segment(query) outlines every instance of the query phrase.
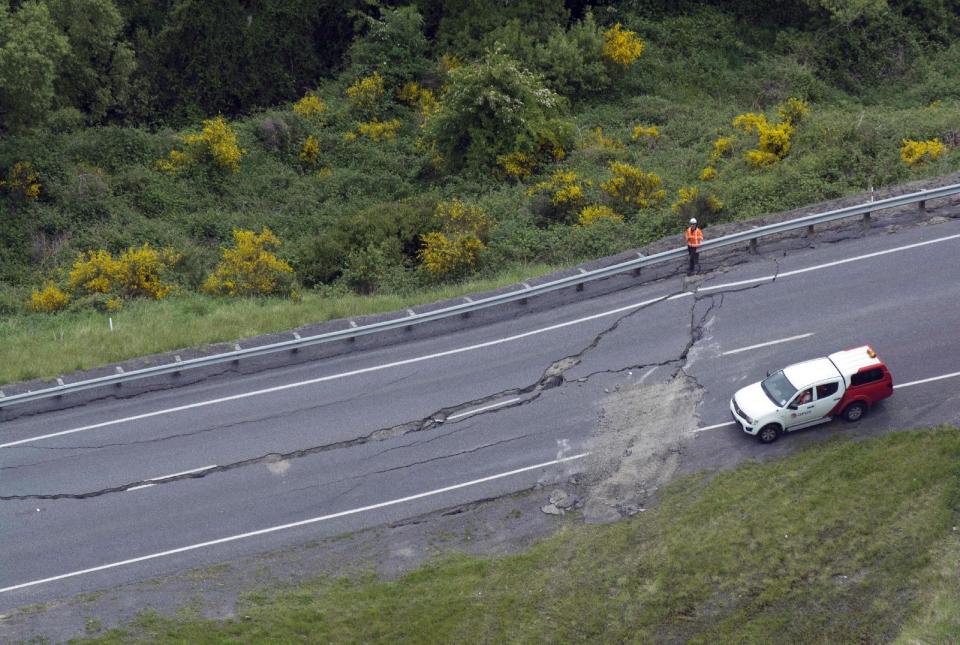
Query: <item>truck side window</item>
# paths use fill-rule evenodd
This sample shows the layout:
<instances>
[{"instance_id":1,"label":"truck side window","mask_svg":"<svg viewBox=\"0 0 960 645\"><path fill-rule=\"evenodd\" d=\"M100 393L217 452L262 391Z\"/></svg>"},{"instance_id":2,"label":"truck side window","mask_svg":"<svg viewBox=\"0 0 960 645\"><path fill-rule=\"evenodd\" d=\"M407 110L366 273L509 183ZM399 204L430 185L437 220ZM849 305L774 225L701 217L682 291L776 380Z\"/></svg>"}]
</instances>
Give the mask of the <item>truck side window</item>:
<instances>
[{"instance_id":1,"label":"truck side window","mask_svg":"<svg viewBox=\"0 0 960 645\"><path fill-rule=\"evenodd\" d=\"M838 391L839 385L836 381L832 383L823 384L817 386L817 398L822 399L830 396L834 394Z\"/></svg>"},{"instance_id":2,"label":"truck side window","mask_svg":"<svg viewBox=\"0 0 960 645\"><path fill-rule=\"evenodd\" d=\"M794 400L790 407L791 408L796 409L797 406L806 404L811 402L812 398L812 388L809 388L797 396Z\"/></svg>"},{"instance_id":3,"label":"truck side window","mask_svg":"<svg viewBox=\"0 0 960 645\"><path fill-rule=\"evenodd\" d=\"M883 371L880 367L857 373L852 375L850 381L851 387L862 385L869 383L878 381L883 378Z\"/></svg>"}]
</instances>

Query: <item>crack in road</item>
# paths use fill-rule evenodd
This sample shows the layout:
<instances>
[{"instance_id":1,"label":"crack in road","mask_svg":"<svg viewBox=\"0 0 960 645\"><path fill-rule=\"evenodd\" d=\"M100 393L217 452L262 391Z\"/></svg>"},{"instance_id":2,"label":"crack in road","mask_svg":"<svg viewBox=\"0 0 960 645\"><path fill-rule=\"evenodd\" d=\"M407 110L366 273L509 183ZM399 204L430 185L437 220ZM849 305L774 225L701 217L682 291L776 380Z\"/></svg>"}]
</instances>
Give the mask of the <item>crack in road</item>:
<instances>
[{"instance_id":1,"label":"crack in road","mask_svg":"<svg viewBox=\"0 0 960 645\"><path fill-rule=\"evenodd\" d=\"M253 465L287 461L334 450L357 447L372 442L384 441L434 429L445 423L449 417L496 400L509 397L525 397L515 402L488 410L479 410L469 418L494 413L535 402L545 391L568 384L565 374L580 363L587 354L598 347L604 338L617 330L624 321L640 312L689 291L685 288L629 310L600 332L581 350L551 363L536 381L525 387L507 389L473 400L440 409L422 418L375 430L365 435L284 453L270 453L218 466L196 473L190 473L159 479L146 479L82 493L65 493L0 495L0 501L87 499L130 489L148 484L159 485L187 479L199 479L215 474ZM777 271L770 282L764 282L737 289L726 290L703 295L694 290L690 321L690 338L678 357L661 362L600 371L575 379L571 382L583 382L598 374L621 372L625 369L636 369L680 363L674 377L683 371L690 350L701 337L703 328L713 310L722 304L724 294L750 290L774 282L780 270L777 263ZM710 305L698 321L696 317L697 305L704 300L710 300ZM271 417L293 414L301 410ZM239 424L254 422L248 419Z\"/></svg>"}]
</instances>

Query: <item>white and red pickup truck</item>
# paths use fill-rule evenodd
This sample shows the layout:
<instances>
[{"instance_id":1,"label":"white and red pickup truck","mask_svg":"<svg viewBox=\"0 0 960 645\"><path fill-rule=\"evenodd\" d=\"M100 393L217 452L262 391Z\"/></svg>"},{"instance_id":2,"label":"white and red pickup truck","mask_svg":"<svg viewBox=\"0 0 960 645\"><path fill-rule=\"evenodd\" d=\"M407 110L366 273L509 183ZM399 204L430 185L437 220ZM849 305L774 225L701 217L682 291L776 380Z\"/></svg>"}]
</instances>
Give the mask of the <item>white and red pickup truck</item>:
<instances>
[{"instance_id":1,"label":"white and red pickup truck","mask_svg":"<svg viewBox=\"0 0 960 645\"><path fill-rule=\"evenodd\" d=\"M737 391L731 400L730 407L734 418L746 433L756 436L763 444L775 441L780 434L830 421L838 415L849 421L858 421L874 404L893 394L893 382L890 372L871 347L865 345L792 365L774 373L768 374L767 378Z\"/></svg>"}]
</instances>

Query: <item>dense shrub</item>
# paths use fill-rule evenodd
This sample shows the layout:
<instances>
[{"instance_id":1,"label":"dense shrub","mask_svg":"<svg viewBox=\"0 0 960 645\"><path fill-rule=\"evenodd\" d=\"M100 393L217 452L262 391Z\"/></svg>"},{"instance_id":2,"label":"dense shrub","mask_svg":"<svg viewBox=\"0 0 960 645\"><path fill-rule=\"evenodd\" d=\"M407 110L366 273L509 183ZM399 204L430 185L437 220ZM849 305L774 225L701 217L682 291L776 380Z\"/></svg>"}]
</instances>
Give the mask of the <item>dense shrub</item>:
<instances>
[{"instance_id":1,"label":"dense shrub","mask_svg":"<svg viewBox=\"0 0 960 645\"><path fill-rule=\"evenodd\" d=\"M175 174L186 168L198 165L237 173L243 152L238 145L236 135L223 117L203 121L203 128L200 134L191 134L181 137L186 149L171 151L167 158L156 163L158 169L171 174Z\"/></svg>"},{"instance_id":2,"label":"dense shrub","mask_svg":"<svg viewBox=\"0 0 960 645\"><path fill-rule=\"evenodd\" d=\"M661 188L662 180L656 173L646 172L629 164L614 161L610 163L610 169L614 176L601 184L601 188L616 202L623 203L638 208L649 208L658 204L666 198L666 191Z\"/></svg>"},{"instance_id":3,"label":"dense shrub","mask_svg":"<svg viewBox=\"0 0 960 645\"><path fill-rule=\"evenodd\" d=\"M68 282L70 291L77 295L103 294L121 298L145 297L158 300L166 297L173 291L174 285L166 279L181 256L171 249L156 249L146 243L139 247L130 247L117 258L103 249L79 254L69 274Z\"/></svg>"},{"instance_id":4,"label":"dense shrub","mask_svg":"<svg viewBox=\"0 0 960 645\"><path fill-rule=\"evenodd\" d=\"M356 75L368 75L375 72L382 74L391 87L398 87L405 82L420 78L426 73L429 63L427 56L429 46L423 31L424 27L422 16L413 4L405 7L380 9L380 18L364 16L363 22L364 32L354 40L348 55Z\"/></svg>"},{"instance_id":5,"label":"dense shrub","mask_svg":"<svg viewBox=\"0 0 960 645\"><path fill-rule=\"evenodd\" d=\"M418 255L421 262L421 268L435 278L458 277L474 269L479 255L485 247L484 241L493 225L492 221L482 209L459 200L438 203L435 214L440 230L430 232L422 236L423 245Z\"/></svg>"},{"instance_id":6,"label":"dense shrub","mask_svg":"<svg viewBox=\"0 0 960 645\"><path fill-rule=\"evenodd\" d=\"M282 243L266 226L258 234L250 230L233 229L233 247L223 249L221 261L203 285L203 289L209 293L217 295L240 296L275 295L297 297L292 267L284 260L277 258L274 252Z\"/></svg>"}]
</instances>

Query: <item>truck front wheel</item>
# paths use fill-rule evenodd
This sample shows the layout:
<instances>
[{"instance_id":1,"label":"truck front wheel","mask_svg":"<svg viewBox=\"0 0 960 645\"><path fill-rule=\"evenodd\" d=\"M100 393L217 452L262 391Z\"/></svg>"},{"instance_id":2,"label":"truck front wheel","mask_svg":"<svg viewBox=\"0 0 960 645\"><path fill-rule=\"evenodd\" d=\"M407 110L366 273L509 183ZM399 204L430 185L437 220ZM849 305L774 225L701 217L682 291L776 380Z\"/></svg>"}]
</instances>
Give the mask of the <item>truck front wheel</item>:
<instances>
[{"instance_id":1,"label":"truck front wheel","mask_svg":"<svg viewBox=\"0 0 960 645\"><path fill-rule=\"evenodd\" d=\"M775 424L768 424L761 428L757 435L758 440L762 443L771 443L777 439L781 431L779 426Z\"/></svg>"},{"instance_id":2,"label":"truck front wheel","mask_svg":"<svg viewBox=\"0 0 960 645\"><path fill-rule=\"evenodd\" d=\"M866 413L866 405L861 402L853 402L844 409L843 416L846 421L851 422L858 421Z\"/></svg>"}]
</instances>

